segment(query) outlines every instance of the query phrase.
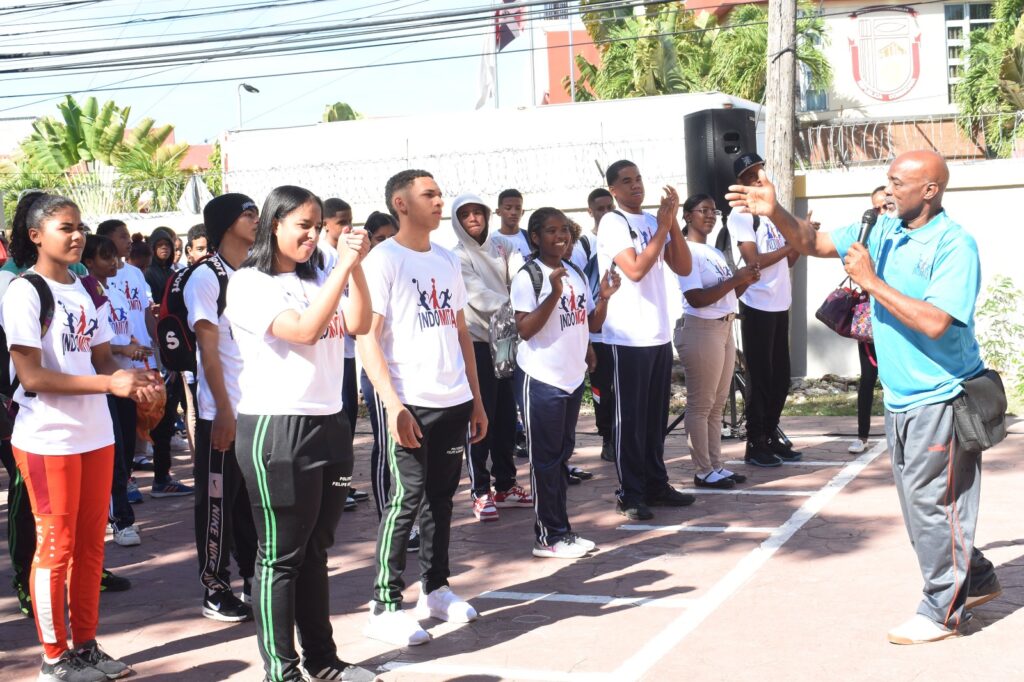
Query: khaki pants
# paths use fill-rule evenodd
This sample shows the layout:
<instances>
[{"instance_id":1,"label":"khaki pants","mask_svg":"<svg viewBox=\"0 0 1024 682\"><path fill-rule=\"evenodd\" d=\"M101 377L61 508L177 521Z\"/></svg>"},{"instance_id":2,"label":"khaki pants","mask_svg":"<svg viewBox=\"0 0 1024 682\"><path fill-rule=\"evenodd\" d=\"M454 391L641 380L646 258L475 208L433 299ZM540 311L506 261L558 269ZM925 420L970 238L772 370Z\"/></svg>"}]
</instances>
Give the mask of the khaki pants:
<instances>
[{"instance_id":1,"label":"khaki pants","mask_svg":"<svg viewBox=\"0 0 1024 682\"><path fill-rule=\"evenodd\" d=\"M691 456L699 474L704 475L722 467L721 456L721 422L723 409L729 394L735 364L735 345L731 319L709 320L686 314L678 340L677 349L684 369L687 400L684 424L690 446Z\"/></svg>"}]
</instances>

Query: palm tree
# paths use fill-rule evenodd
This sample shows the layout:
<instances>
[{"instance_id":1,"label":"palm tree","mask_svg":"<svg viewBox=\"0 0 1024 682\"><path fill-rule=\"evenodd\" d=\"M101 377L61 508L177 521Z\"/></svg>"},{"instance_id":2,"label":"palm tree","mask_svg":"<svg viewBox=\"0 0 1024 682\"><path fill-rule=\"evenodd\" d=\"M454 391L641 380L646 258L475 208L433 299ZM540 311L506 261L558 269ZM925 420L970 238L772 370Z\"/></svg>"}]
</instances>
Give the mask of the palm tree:
<instances>
[{"instance_id":1,"label":"palm tree","mask_svg":"<svg viewBox=\"0 0 1024 682\"><path fill-rule=\"evenodd\" d=\"M326 106L322 119L325 122L346 121L362 119L362 115L354 110L351 106L343 102L338 102Z\"/></svg>"}]
</instances>

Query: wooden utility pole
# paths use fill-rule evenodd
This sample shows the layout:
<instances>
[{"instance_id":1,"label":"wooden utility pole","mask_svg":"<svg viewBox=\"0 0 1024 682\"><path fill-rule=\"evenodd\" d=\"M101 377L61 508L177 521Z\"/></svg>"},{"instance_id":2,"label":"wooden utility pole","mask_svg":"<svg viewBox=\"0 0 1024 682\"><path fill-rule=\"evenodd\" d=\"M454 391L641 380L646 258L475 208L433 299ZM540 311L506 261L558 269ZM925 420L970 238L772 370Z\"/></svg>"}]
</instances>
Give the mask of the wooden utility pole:
<instances>
[{"instance_id":1,"label":"wooden utility pole","mask_svg":"<svg viewBox=\"0 0 1024 682\"><path fill-rule=\"evenodd\" d=\"M795 107L796 102L795 67L796 0L768 0L768 58L766 92L767 119L766 124L766 170L776 188L779 203L789 211L793 211L793 195Z\"/></svg>"}]
</instances>

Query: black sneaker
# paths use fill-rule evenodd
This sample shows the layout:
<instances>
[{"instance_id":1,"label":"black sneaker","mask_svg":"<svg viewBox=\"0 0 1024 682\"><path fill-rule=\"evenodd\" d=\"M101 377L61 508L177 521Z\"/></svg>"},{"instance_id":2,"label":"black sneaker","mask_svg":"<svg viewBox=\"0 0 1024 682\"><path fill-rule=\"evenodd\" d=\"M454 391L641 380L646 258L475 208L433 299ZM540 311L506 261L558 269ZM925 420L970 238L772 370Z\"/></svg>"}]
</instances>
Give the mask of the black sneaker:
<instances>
[{"instance_id":1,"label":"black sneaker","mask_svg":"<svg viewBox=\"0 0 1024 682\"><path fill-rule=\"evenodd\" d=\"M747 481L747 476L734 472L732 472L726 469L717 469L718 473L723 474L723 472L728 471L727 478L731 479L737 484L741 484Z\"/></svg>"},{"instance_id":2,"label":"black sneaker","mask_svg":"<svg viewBox=\"0 0 1024 682\"><path fill-rule=\"evenodd\" d=\"M969 590L967 599L965 605L965 609L972 609L987 603L992 600L998 598L1002 593L1002 589L998 579L993 577L987 584L979 588L975 588L973 584Z\"/></svg>"},{"instance_id":3,"label":"black sneaker","mask_svg":"<svg viewBox=\"0 0 1024 682\"><path fill-rule=\"evenodd\" d=\"M414 526L410 532L409 538L407 546L407 551L411 553L419 553L421 542L418 526Z\"/></svg>"},{"instance_id":4,"label":"black sneaker","mask_svg":"<svg viewBox=\"0 0 1024 682\"><path fill-rule=\"evenodd\" d=\"M239 598L242 603L247 605L252 603L252 579L245 577L242 580L242 590Z\"/></svg>"},{"instance_id":5,"label":"black sneaker","mask_svg":"<svg viewBox=\"0 0 1024 682\"><path fill-rule=\"evenodd\" d=\"M19 609L23 615L29 618L33 618L33 612L31 596L28 586L15 578L12 582L19 604Z\"/></svg>"},{"instance_id":6,"label":"black sneaker","mask_svg":"<svg viewBox=\"0 0 1024 682\"><path fill-rule=\"evenodd\" d=\"M346 501L343 510L347 512L355 511L358 506L357 502L351 495L346 498Z\"/></svg>"},{"instance_id":7,"label":"black sneaker","mask_svg":"<svg viewBox=\"0 0 1024 682\"><path fill-rule=\"evenodd\" d=\"M130 675L133 671L127 664L113 658L99 648L97 643L94 639L87 642L77 649L75 653L79 659L103 673L107 679L112 680Z\"/></svg>"},{"instance_id":8,"label":"black sneaker","mask_svg":"<svg viewBox=\"0 0 1024 682\"><path fill-rule=\"evenodd\" d=\"M367 501L369 499L369 495L367 492L350 488L349 491L349 497L359 502Z\"/></svg>"},{"instance_id":9,"label":"black sneaker","mask_svg":"<svg viewBox=\"0 0 1024 682\"><path fill-rule=\"evenodd\" d=\"M73 652L69 650L64 652L56 662L51 664L43 661L37 681L42 682L105 682L108 678L106 674L90 665Z\"/></svg>"},{"instance_id":10,"label":"black sneaker","mask_svg":"<svg viewBox=\"0 0 1024 682\"><path fill-rule=\"evenodd\" d=\"M649 496L646 500L647 506L683 507L691 505L697 500L694 495L681 492L670 486L668 486L659 494L655 496Z\"/></svg>"},{"instance_id":11,"label":"black sneaker","mask_svg":"<svg viewBox=\"0 0 1024 682\"><path fill-rule=\"evenodd\" d=\"M372 682L377 679L377 675L366 669L337 659L322 665L304 662L303 667L309 679L315 682L323 681L332 682L338 681L347 682Z\"/></svg>"},{"instance_id":12,"label":"black sneaker","mask_svg":"<svg viewBox=\"0 0 1024 682\"><path fill-rule=\"evenodd\" d=\"M601 456L602 461L615 462L615 453L614 448L610 440L605 440L602 445Z\"/></svg>"},{"instance_id":13,"label":"black sneaker","mask_svg":"<svg viewBox=\"0 0 1024 682\"><path fill-rule=\"evenodd\" d=\"M122 592L131 589L131 582L129 579L117 576L107 569L102 569L100 589L101 592Z\"/></svg>"},{"instance_id":14,"label":"black sneaker","mask_svg":"<svg viewBox=\"0 0 1024 682\"><path fill-rule=\"evenodd\" d=\"M699 475L694 475L694 484L696 487L713 489L731 489L735 487L736 481L729 477L721 477L713 482L710 482Z\"/></svg>"},{"instance_id":15,"label":"black sneaker","mask_svg":"<svg viewBox=\"0 0 1024 682\"><path fill-rule=\"evenodd\" d=\"M748 440L746 446L745 459L745 463L760 467L771 468L782 466L782 460L769 449L764 441L752 441Z\"/></svg>"},{"instance_id":16,"label":"black sneaker","mask_svg":"<svg viewBox=\"0 0 1024 682\"><path fill-rule=\"evenodd\" d=\"M654 518L654 515L648 507L642 503L627 503L620 500L616 504L616 511L631 520L649 520Z\"/></svg>"},{"instance_id":17,"label":"black sneaker","mask_svg":"<svg viewBox=\"0 0 1024 682\"><path fill-rule=\"evenodd\" d=\"M515 438L515 443L514 448L515 456L521 458L528 458L529 454L525 432L521 431L517 431Z\"/></svg>"},{"instance_id":18,"label":"black sneaker","mask_svg":"<svg viewBox=\"0 0 1024 682\"><path fill-rule=\"evenodd\" d=\"M794 462L802 459L802 453L796 451L788 444L783 440L777 437L768 438L767 444L769 450L784 462Z\"/></svg>"},{"instance_id":19,"label":"black sneaker","mask_svg":"<svg viewBox=\"0 0 1024 682\"><path fill-rule=\"evenodd\" d=\"M593 473L576 466L569 466L568 471L570 478L576 478L578 481L589 480L593 478Z\"/></svg>"},{"instance_id":20,"label":"black sneaker","mask_svg":"<svg viewBox=\"0 0 1024 682\"><path fill-rule=\"evenodd\" d=\"M224 622L242 622L252 620L253 616L251 607L241 601L229 590L222 590L208 593L204 600L202 614L209 619Z\"/></svg>"}]
</instances>

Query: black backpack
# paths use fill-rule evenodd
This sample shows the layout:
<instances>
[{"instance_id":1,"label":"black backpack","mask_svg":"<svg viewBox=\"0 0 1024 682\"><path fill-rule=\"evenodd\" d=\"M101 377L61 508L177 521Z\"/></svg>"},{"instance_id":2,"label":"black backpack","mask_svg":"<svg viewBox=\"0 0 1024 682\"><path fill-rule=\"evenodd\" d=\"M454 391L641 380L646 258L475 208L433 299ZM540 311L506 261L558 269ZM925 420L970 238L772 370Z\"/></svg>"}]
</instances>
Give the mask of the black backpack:
<instances>
[{"instance_id":1,"label":"black backpack","mask_svg":"<svg viewBox=\"0 0 1024 682\"><path fill-rule=\"evenodd\" d=\"M161 362L166 369L178 372L196 372L197 368L195 332L188 326L188 311L184 298L184 287L198 267L210 267L217 276L220 287L218 299L218 317L223 314L226 304L226 298L228 275L221 260L213 256L209 256L174 274L167 282L161 302L157 325L157 341Z\"/></svg>"},{"instance_id":2,"label":"black backpack","mask_svg":"<svg viewBox=\"0 0 1024 682\"><path fill-rule=\"evenodd\" d=\"M539 300L540 293L543 285L543 274L540 267L534 258L530 258L519 270L525 270L529 274L536 298ZM578 274L585 284L589 286L589 280L582 270L575 264L568 260L563 259L563 264L569 267Z\"/></svg>"}]
</instances>

